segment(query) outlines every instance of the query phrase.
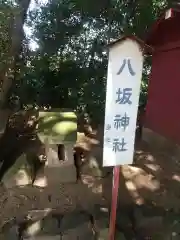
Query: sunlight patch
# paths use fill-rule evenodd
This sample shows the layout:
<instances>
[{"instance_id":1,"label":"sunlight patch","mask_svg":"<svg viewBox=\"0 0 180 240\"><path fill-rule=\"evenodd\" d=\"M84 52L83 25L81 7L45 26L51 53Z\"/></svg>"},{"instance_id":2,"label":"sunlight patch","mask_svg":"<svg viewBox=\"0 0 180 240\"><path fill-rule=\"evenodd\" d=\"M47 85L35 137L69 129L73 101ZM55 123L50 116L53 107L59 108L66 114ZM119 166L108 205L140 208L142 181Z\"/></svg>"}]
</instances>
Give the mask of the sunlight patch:
<instances>
[{"instance_id":1,"label":"sunlight patch","mask_svg":"<svg viewBox=\"0 0 180 240\"><path fill-rule=\"evenodd\" d=\"M27 234L31 236L36 235L41 229L41 220L38 221L34 223L30 226L29 226L27 230Z\"/></svg>"},{"instance_id":2,"label":"sunlight patch","mask_svg":"<svg viewBox=\"0 0 180 240\"><path fill-rule=\"evenodd\" d=\"M128 179L132 179L138 175L141 175L145 173L144 170L138 167L130 166L123 166L122 168L122 172L125 178Z\"/></svg>"},{"instance_id":3,"label":"sunlight patch","mask_svg":"<svg viewBox=\"0 0 180 240\"><path fill-rule=\"evenodd\" d=\"M25 185L29 184L30 180L30 177L28 175L26 170L25 169L21 169L21 171L20 169L15 177L16 184L17 186L20 185Z\"/></svg>"},{"instance_id":4,"label":"sunlight patch","mask_svg":"<svg viewBox=\"0 0 180 240\"><path fill-rule=\"evenodd\" d=\"M154 162L155 160L155 158L150 154L147 155L147 160L151 162Z\"/></svg>"},{"instance_id":5,"label":"sunlight patch","mask_svg":"<svg viewBox=\"0 0 180 240\"><path fill-rule=\"evenodd\" d=\"M180 176L175 174L172 176L172 179L177 181L180 182Z\"/></svg>"},{"instance_id":6,"label":"sunlight patch","mask_svg":"<svg viewBox=\"0 0 180 240\"><path fill-rule=\"evenodd\" d=\"M137 189L135 185L132 181L127 181L126 184L127 189L130 191L136 191Z\"/></svg>"},{"instance_id":7,"label":"sunlight patch","mask_svg":"<svg viewBox=\"0 0 180 240\"><path fill-rule=\"evenodd\" d=\"M135 180L135 183L138 189L145 188L143 189L148 189L152 191L154 191L160 188L160 184L159 181L155 180L152 180L152 176L150 173L149 175L137 177Z\"/></svg>"},{"instance_id":8,"label":"sunlight patch","mask_svg":"<svg viewBox=\"0 0 180 240\"><path fill-rule=\"evenodd\" d=\"M35 186L42 187L47 187L48 183L47 182L47 177L45 176L38 177L37 175L37 178L34 183L33 185Z\"/></svg>"},{"instance_id":9,"label":"sunlight patch","mask_svg":"<svg viewBox=\"0 0 180 240\"><path fill-rule=\"evenodd\" d=\"M139 204L141 204L145 201L143 199L138 192L137 189L136 185L131 181L128 181L125 183L128 190L134 201Z\"/></svg>"},{"instance_id":10,"label":"sunlight patch","mask_svg":"<svg viewBox=\"0 0 180 240\"><path fill-rule=\"evenodd\" d=\"M154 171L156 171L161 170L160 166L153 164L145 164L145 166Z\"/></svg>"}]
</instances>

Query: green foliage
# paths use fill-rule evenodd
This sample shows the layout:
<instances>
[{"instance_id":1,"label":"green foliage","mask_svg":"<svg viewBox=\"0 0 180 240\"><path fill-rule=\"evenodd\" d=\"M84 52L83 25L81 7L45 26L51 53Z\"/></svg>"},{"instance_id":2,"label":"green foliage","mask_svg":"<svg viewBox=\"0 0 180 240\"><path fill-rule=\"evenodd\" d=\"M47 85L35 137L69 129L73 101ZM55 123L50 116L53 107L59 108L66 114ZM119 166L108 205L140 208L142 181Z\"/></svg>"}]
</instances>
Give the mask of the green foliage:
<instances>
[{"instance_id":1,"label":"green foliage","mask_svg":"<svg viewBox=\"0 0 180 240\"><path fill-rule=\"evenodd\" d=\"M117 38L123 33L134 33L143 38L146 34L146 30L150 27L157 17L164 9L168 3L167 1L151 0L147 1L137 0L126 1L113 0L109 1L101 0L97 1L81 0L49 0L47 4L30 12L27 22L28 27L32 29L33 33L31 38L37 43L39 47L36 51L27 50L22 69L22 73L19 81L15 88L16 94L20 95L22 101L25 105L35 103L39 105L48 104L53 107L68 108L87 111L97 121L102 121L104 116L105 91L107 68L107 51L106 46L109 41ZM140 98L140 102L145 102L147 96L148 76L150 69L150 63L149 58L146 58L142 82L142 89Z\"/></svg>"},{"instance_id":2,"label":"green foliage","mask_svg":"<svg viewBox=\"0 0 180 240\"><path fill-rule=\"evenodd\" d=\"M11 43L10 34L10 27L12 23L13 10L14 12L15 10L15 8L11 2L12 1L3 1L1 0L0 3L0 71L2 71L5 65L8 60L9 47Z\"/></svg>"}]
</instances>

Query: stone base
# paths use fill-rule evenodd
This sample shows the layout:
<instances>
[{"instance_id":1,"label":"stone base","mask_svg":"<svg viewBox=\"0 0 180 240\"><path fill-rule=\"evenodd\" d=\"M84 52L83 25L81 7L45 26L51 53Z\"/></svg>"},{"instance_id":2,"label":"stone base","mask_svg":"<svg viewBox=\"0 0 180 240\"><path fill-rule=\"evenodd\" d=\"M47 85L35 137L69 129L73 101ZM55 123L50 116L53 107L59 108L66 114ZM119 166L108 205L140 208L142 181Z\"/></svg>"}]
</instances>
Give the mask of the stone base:
<instances>
[{"instance_id":1,"label":"stone base","mask_svg":"<svg viewBox=\"0 0 180 240\"><path fill-rule=\"evenodd\" d=\"M31 184L31 178L30 169L26 161L26 157L25 154L22 154L18 159L14 165L9 170L5 175L3 179L3 181L4 185L8 188L11 188L15 186L18 186Z\"/></svg>"},{"instance_id":2,"label":"stone base","mask_svg":"<svg viewBox=\"0 0 180 240\"><path fill-rule=\"evenodd\" d=\"M162 136L147 128L143 128L142 140L146 142L151 146L153 146L153 148L159 150L157 151L162 151L163 153L168 154L172 157L180 157L180 145L179 145L168 139Z\"/></svg>"},{"instance_id":3,"label":"stone base","mask_svg":"<svg viewBox=\"0 0 180 240\"><path fill-rule=\"evenodd\" d=\"M48 146L47 153L48 162L44 170L44 174L48 180L48 184L54 184L58 182L64 183L69 182L75 182L76 180L76 169L74 164L73 151L73 144L69 144L65 145L65 161L59 161L59 159L57 153L57 145Z\"/></svg>"},{"instance_id":4,"label":"stone base","mask_svg":"<svg viewBox=\"0 0 180 240\"><path fill-rule=\"evenodd\" d=\"M54 184L72 182L76 182L76 169L74 165L73 152L73 145L69 144L65 146L66 161L59 161L57 153L57 147L56 145L48 146L47 151L47 160L48 158L46 165L37 175L37 177L34 183L35 186L43 187ZM11 188L15 186L26 185L28 185L32 183L30 171L29 167L26 161L26 156L23 154L17 161L15 165L11 168L5 176L3 180L4 183L7 188Z\"/></svg>"}]
</instances>

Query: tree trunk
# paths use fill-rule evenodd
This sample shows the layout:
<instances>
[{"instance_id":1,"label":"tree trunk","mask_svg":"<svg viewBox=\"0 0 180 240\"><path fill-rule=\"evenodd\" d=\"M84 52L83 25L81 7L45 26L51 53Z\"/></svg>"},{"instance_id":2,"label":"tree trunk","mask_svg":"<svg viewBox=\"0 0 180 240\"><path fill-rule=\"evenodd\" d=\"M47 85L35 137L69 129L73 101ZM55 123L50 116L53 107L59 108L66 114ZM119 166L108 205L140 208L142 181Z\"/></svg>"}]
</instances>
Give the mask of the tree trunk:
<instances>
[{"instance_id":1,"label":"tree trunk","mask_svg":"<svg viewBox=\"0 0 180 240\"><path fill-rule=\"evenodd\" d=\"M32 0L20 0L18 1L19 5L18 12L14 14L12 27L11 32L11 45L9 51L9 58L5 67L1 73L0 74L0 79L2 84L0 94L0 108L1 108L5 105L7 95L12 85L12 83L13 77L9 75L13 72L14 72L14 68L16 64L15 62L17 58L21 51L21 47L24 36L23 26L26 18L28 7L29 9L30 1Z\"/></svg>"}]
</instances>

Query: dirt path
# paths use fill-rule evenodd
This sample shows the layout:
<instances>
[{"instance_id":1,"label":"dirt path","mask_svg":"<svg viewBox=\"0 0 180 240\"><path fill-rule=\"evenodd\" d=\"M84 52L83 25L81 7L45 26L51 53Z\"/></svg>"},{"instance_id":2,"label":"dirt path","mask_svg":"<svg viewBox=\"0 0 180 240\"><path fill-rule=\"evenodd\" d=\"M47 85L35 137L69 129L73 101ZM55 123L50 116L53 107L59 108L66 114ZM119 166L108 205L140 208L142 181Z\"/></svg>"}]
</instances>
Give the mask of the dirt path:
<instances>
[{"instance_id":1,"label":"dirt path","mask_svg":"<svg viewBox=\"0 0 180 240\"><path fill-rule=\"evenodd\" d=\"M119 206L123 206L127 203L130 205L135 203L135 208L136 228L138 228L141 235L150 237L150 239L180 239L180 164L177 160L162 152L157 152L154 148L149 146L143 142L137 146L135 158L136 166L123 166L121 174L121 181L119 193Z\"/></svg>"}]
</instances>

